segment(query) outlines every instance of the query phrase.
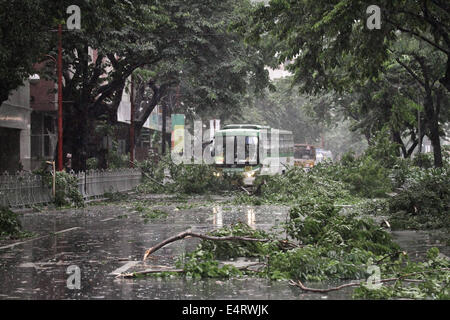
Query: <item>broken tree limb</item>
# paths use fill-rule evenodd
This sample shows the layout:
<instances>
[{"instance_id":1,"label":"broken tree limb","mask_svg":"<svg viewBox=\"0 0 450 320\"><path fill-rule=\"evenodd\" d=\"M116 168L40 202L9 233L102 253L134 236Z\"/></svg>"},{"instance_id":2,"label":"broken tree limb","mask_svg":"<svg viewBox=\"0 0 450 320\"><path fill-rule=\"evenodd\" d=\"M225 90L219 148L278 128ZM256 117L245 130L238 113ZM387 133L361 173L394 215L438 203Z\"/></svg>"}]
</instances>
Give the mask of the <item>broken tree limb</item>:
<instances>
[{"instance_id":1,"label":"broken tree limb","mask_svg":"<svg viewBox=\"0 0 450 320\"><path fill-rule=\"evenodd\" d=\"M142 171L143 174L149 179L163 187L164 187L166 186L162 183L153 178L146 173Z\"/></svg>"},{"instance_id":2,"label":"broken tree limb","mask_svg":"<svg viewBox=\"0 0 450 320\"><path fill-rule=\"evenodd\" d=\"M310 288L303 285L303 284L300 280L296 281L290 280L289 283L291 285L296 286L303 290L304 291L318 293L326 293L328 292L340 290L347 287L358 286L362 283L360 282L354 283L350 283L346 284L336 287L325 289Z\"/></svg>"},{"instance_id":3,"label":"broken tree limb","mask_svg":"<svg viewBox=\"0 0 450 320\"><path fill-rule=\"evenodd\" d=\"M132 273L119 274L116 278L120 277L121 278L135 278L142 275L146 275L151 274L164 272L183 273L184 271L184 269L148 269L148 270L132 272Z\"/></svg>"},{"instance_id":4,"label":"broken tree limb","mask_svg":"<svg viewBox=\"0 0 450 320\"><path fill-rule=\"evenodd\" d=\"M143 260L145 261L148 256L156 251L169 244L173 242L187 238L193 237L198 238L205 240L216 241L238 241L261 242L266 242L273 241L272 239L260 238L254 238L238 236L229 236L223 237L211 236L203 234L194 233L189 231L185 231L169 238L157 244L146 251L144 255ZM300 246L296 244L285 240L277 240L281 248L288 249L292 249Z\"/></svg>"},{"instance_id":5,"label":"broken tree limb","mask_svg":"<svg viewBox=\"0 0 450 320\"><path fill-rule=\"evenodd\" d=\"M290 284L298 287L304 291L316 293L327 293L332 291L336 291L349 287L359 286L366 281L355 282L353 283L349 283L336 287L329 288L325 289L311 288L304 286L302 282L299 280L296 281L290 280L289 283ZM373 284L383 283L397 281L402 280L400 281L409 282L424 282L424 280L418 279L407 279L404 277L415 275L420 273L410 273L412 274L407 274L399 277L383 279L374 282Z\"/></svg>"},{"instance_id":6,"label":"broken tree limb","mask_svg":"<svg viewBox=\"0 0 450 320\"><path fill-rule=\"evenodd\" d=\"M166 272L176 273L178 274L183 273L186 271L183 269L178 269L162 266L158 266L157 268L142 270L144 271L138 271L134 272L124 273L117 275L116 278L135 278L144 275L159 273ZM259 265L264 265L266 264L261 262L257 262L255 263L254 263L242 266L236 266L237 269L243 271L247 271L260 272L262 271L255 270L251 270L252 267L261 266ZM232 264L224 263L224 265L234 265Z\"/></svg>"},{"instance_id":7,"label":"broken tree limb","mask_svg":"<svg viewBox=\"0 0 450 320\"><path fill-rule=\"evenodd\" d=\"M247 195L252 195L247 189L242 186L239 187L247 193Z\"/></svg>"},{"instance_id":8,"label":"broken tree limb","mask_svg":"<svg viewBox=\"0 0 450 320\"><path fill-rule=\"evenodd\" d=\"M396 252L386 255L380 259L375 262L377 265L381 263L384 260L388 258L397 257L400 255L405 255L407 254L406 251L396 251Z\"/></svg>"},{"instance_id":9,"label":"broken tree limb","mask_svg":"<svg viewBox=\"0 0 450 320\"><path fill-rule=\"evenodd\" d=\"M145 260L149 255L163 247L171 243L185 238L192 237L200 238L204 240L219 241L241 241L262 242L266 242L271 241L270 239L258 238L253 238L237 236L218 237L214 236L210 236L202 234L199 234L188 231L178 234L163 241L154 246L146 251L143 260Z\"/></svg>"}]
</instances>

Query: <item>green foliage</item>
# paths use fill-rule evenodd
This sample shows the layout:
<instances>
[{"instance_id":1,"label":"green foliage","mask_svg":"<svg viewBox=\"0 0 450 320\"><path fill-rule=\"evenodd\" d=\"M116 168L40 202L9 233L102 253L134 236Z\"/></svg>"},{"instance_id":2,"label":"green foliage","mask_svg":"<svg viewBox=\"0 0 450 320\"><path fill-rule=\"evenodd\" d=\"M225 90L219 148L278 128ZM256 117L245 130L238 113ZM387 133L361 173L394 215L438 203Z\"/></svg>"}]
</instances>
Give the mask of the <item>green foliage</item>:
<instances>
[{"instance_id":1,"label":"green foliage","mask_svg":"<svg viewBox=\"0 0 450 320\"><path fill-rule=\"evenodd\" d=\"M369 156L366 156L357 160L350 165L342 168L341 175L342 173L341 180L347 183L351 186L351 191L361 196L368 197L383 197L387 192L391 191L391 182L389 178L389 171L378 161Z\"/></svg>"},{"instance_id":2,"label":"green foliage","mask_svg":"<svg viewBox=\"0 0 450 320\"><path fill-rule=\"evenodd\" d=\"M365 151L365 156L369 157L379 162L382 167L392 169L397 162L399 154L399 145L391 141L389 132L386 126L381 131L377 133L372 144Z\"/></svg>"},{"instance_id":3,"label":"green foliage","mask_svg":"<svg viewBox=\"0 0 450 320\"><path fill-rule=\"evenodd\" d=\"M251 4L249 0L243 1L226 0L221 2L188 0L184 1L172 0L152 2L144 1L99 0L94 2L84 1L78 3L82 13L81 30L64 33L64 67L78 76L65 79L64 100L75 102L64 109L64 117L73 120L64 128L68 144L78 152L80 158L92 154L99 154L95 143L89 144L95 122L106 120L110 124L115 123L115 114L119 106L122 94L130 89L128 80L132 74L136 91L135 104L141 107L135 120L136 134L141 129L152 110L164 99L174 112L206 117L225 117L245 104L248 93L256 92L267 86L269 81L265 66L265 57L256 46L245 43L242 35L233 30L233 23L250 14ZM98 55L97 64L88 53L87 47L96 48ZM174 104L177 87L183 93L179 104ZM74 168L82 167L83 161L76 156L74 160ZM63 0L58 8L64 8L72 4L69 0ZM54 75L54 67L49 65L46 72L49 76ZM118 167L115 158L109 166ZM84 90L88 82L90 90ZM97 137L104 135L97 131Z\"/></svg>"},{"instance_id":4,"label":"green foliage","mask_svg":"<svg viewBox=\"0 0 450 320\"><path fill-rule=\"evenodd\" d=\"M122 154L119 152L118 143L115 139L112 142L112 149L109 149L106 157L107 161L107 165L109 169L124 168L128 168L130 164L129 163L129 156L126 154Z\"/></svg>"},{"instance_id":5,"label":"green foliage","mask_svg":"<svg viewBox=\"0 0 450 320\"><path fill-rule=\"evenodd\" d=\"M243 202L256 204L267 203L276 203L291 204L303 200L311 199L311 201L316 201L319 199L326 199L330 201L351 201L354 197L347 191L348 187L342 182L334 180L322 172L311 170L306 172L301 168L297 167L293 167L288 169L284 175L264 176L259 176L254 184L259 185L263 181L267 182L261 188L261 196L259 197L242 195L236 199L236 202Z\"/></svg>"},{"instance_id":6,"label":"green foliage","mask_svg":"<svg viewBox=\"0 0 450 320\"><path fill-rule=\"evenodd\" d=\"M290 78L282 78L273 80L275 90L266 89L263 95L258 95L252 103L241 109L239 115L234 115L230 120L236 123L256 123L269 126L275 128L292 131L295 143L314 143L319 141L321 133L323 132L324 128L308 116L307 111L305 107L307 102L308 96L299 94L297 87L292 87Z\"/></svg>"},{"instance_id":7,"label":"green foliage","mask_svg":"<svg viewBox=\"0 0 450 320\"><path fill-rule=\"evenodd\" d=\"M426 169L432 168L434 160L433 159L433 155L429 153L422 153L415 155L413 159L413 165Z\"/></svg>"},{"instance_id":8,"label":"green foliage","mask_svg":"<svg viewBox=\"0 0 450 320\"><path fill-rule=\"evenodd\" d=\"M65 171L56 171L55 182L55 194L54 203L58 206L69 206L84 207L84 201L83 197L78 188L78 181L76 176L69 173ZM33 173L36 174L41 175L44 183L48 186L49 190L53 188L53 175L47 170L47 166L44 162L40 169L34 171Z\"/></svg>"},{"instance_id":9,"label":"green foliage","mask_svg":"<svg viewBox=\"0 0 450 320\"><path fill-rule=\"evenodd\" d=\"M67 206L73 205L77 207L84 207L84 200L78 188L78 184L77 177L71 174L64 171L57 171L56 173L55 184L56 188L55 197L54 201L57 206ZM51 183L51 180L48 182Z\"/></svg>"},{"instance_id":10,"label":"green foliage","mask_svg":"<svg viewBox=\"0 0 450 320\"><path fill-rule=\"evenodd\" d=\"M372 156L381 156L378 152L378 147L368 148L367 153L357 158L352 151L343 155L340 163L320 163L312 169L312 173L321 176L326 176L330 179L341 182L351 194L363 197L383 197L392 190L392 183L390 177L390 170L383 165L383 159L376 159ZM394 161L389 156L384 161Z\"/></svg>"},{"instance_id":11,"label":"green foliage","mask_svg":"<svg viewBox=\"0 0 450 320\"><path fill-rule=\"evenodd\" d=\"M393 243L391 236L379 226L370 218L359 218L356 213L350 214L339 214L339 210L329 202L313 203L308 203L302 202L302 203L289 209L290 219L287 225L287 230L289 235L303 244L310 245L315 245L324 247L339 248L346 251L352 250L356 248L373 252L375 254L385 254L399 249L397 245Z\"/></svg>"},{"instance_id":12,"label":"green foliage","mask_svg":"<svg viewBox=\"0 0 450 320\"><path fill-rule=\"evenodd\" d=\"M317 201L322 199L336 203L353 203L357 197L382 197L393 188L389 174L389 170L383 167L380 162L373 159L369 156L365 156L360 158L356 158L350 153L343 156L341 163L336 163L322 162L306 172L301 168L297 167L289 168L284 175L268 176L261 176L255 181L258 186L264 179L267 183L261 187L261 197L240 195L234 200L238 203L249 203L257 205L264 203L295 203L299 201Z\"/></svg>"},{"instance_id":13,"label":"green foliage","mask_svg":"<svg viewBox=\"0 0 450 320\"><path fill-rule=\"evenodd\" d=\"M392 240L389 234L383 230L370 219L361 219L353 215L342 215L328 202L318 203L311 203L294 207L290 210L290 220L284 227L291 239L297 240L301 247L290 249L284 249L278 245L276 233L254 230L242 222L213 231L210 235L219 237L232 236L240 236L253 238L268 239L264 242L236 241L221 241L203 240L189 257L185 264L181 263L177 266L182 267L186 264L190 270L196 270L205 276L205 267L212 267L215 274L218 263L211 260L226 259L233 259L239 257L252 257L264 262L265 266L263 271L256 273L260 276L266 276L272 279L299 279L306 280L349 279L360 278L366 276L367 263L383 255L398 251L398 247ZM200 263L198 254L202 257L207 257L208 264Z\"/></svg>"},{"instance_id":14,"label":"green foliage","mask_svg":"<svg viewBox=\"0 0 450 320\"><path fill-rule=\"evenodd\" d=\"M0 238L7 237L11 239L15 239L32 236L32 234L28 232L22 231L22 226L17 214L12 211L6 207L0 207Z\"/></svg>"},{"instance_id":15,"label":"green foliage","mask_svg":"<svg viewBox=\"0 0 450 320\"><path fill-rule=\"evenodd\" d=\"M133 204L132 210L137 211L141 216L144 220L144 224L151 220L156 220L165 218L169 215L166 211L149 207L147 203L143 202L138 202Z\"/></svg>"},{"instance_id":16,"label":"green foliage","mask_svg":"<svg viewBox=\"0 0 450 320\"><path fill-rule=\"evenodd\" d=\"M383 284L379 289L369 288L363 284L354 290L353 297L360 299L391 299L395 298L418 299L441 299L446 300L450 299L450 261L446 258L440 257L438 248L431 248L427 254L427 260L423 262L414 262L406 261L406 263L393 263L388 269L383 267L384 278L398 278L398 281ZM407 281L412 279L414 282Z\"/></svg>"},{"instance_id":17,"label":"green foliage","mask_svg":"<svg viewBox=\"0 0 450 320\"><path fill-rule=\"evenodd\" d=\"M418 111L423 111L420 121L422 128L433 141L435 156L435 166L441 166L439 151L439 131L449 118L448 108L442 107L448 105L450 85L447 32L448 8L435 1L420 3L412 1L378 1L382 14L388 12L388 23L381 23L380 30L371 30L365 25L368 17L365 13L371 3L367 1L354 1L340 0L331 2L326 0L310 1L283 0L257 6L252 17L242 22L242 29L251 34L248 38L250 42L268 42L277 43L272 49L280 64L290 62L285 66L293 75L293 81L303 92L320 94L320 98L335 90L334 97L328 103L324 103L314 111L322 121L337 114L353 119L356 123L353 129L361 132L369 139L386 125L393 131L392 140L400 144L404 155L409 157L410 151L402 140L406 137L417 143Z\"/></svg>"},{"instance_id":18,"label":"green foliage","mask_svg":"<svg viewBox=\"0 0 450 320\"><path fill-rule=\"evenodd\" d=\"M205 240L197 247L203 250L213 252L215 259L227 259L239 257L260 257L264 255L265 251L265 246L262 242L248 241L215 241ZM230 226L226 226L210 233L211 236L223 237L230 236L237 236L261 239L268 239L273 236L261 230L255 230L251 228L246 224L241 222L239 222Z\"/></svg>"},{"instance_id":19,"label":"green foliage","mask_svg":"<svg viewBox=\"0 0 450 320\"><path fill-rule=\"evenodd\" d=\"M292 238L304 244L291 249L280 246L274 233L253 229L241 222L212 231L209 235L221 237L228 236L240 236L254 238L269 239L264 242L222 241L202 240L195 250L179 257L175 266L184 270L179 276L198 278L225 278L245 276L267 277L272 280L289 279L305 281L344 280L362 279L362 285L354 291L354 298L376 299L397 298L419 298L448 299L449 293L448 287L450 262L439 255L439 251L435 247L429 251L425 262L410 262L405 252L399 252L399 248L392 240L390 236L370 219L360 219L354 214L341 214L327 202L321 204L298 205L290 211L291 223L286 225ZM368 269L372 266L379 266L382 279L397 277L401 278L391 286L387 283L377 290L369 289L363 285L370 275ZM220 260L233 260L240 257L257 258L262 268L255 272L247 269L239 269ZM415 282L409 286L400 279L413 279L420 282ZM156 276L174 276L169 272L162 272ZM300 215L306 218L299 222Z\"/></svg>"},{"instance_id":20,"label":"green foliage","mask_svg":"<svg viewBox=\"0 0 450 320\"><path fill-rule=\"evenodd\" d=\"M302 248L290 250L286 252L278 251L272 252L269 258L267 274L270 279L293 279L315 281L321 281L331 279L358 279L366 276L367 262L371 258L375 256L373 253L355 248L348 252L341 250L330 250L324 247L307 246Z\"/></svg>"},{"instance_id":21,"label":"green foliage","mask_svg":"<svg viewBox=\"0 0 450 320\"><path fill-rule=\"evenodd\" d=\"M213 258L213 253L201 250L197 250L193 252L188 254L187 254L178 261L177 264L178 267L183 267L185 275L188 277L199 278L228 278L232 276L238 276L243 274L235 267L230 265L226 265L220 266L218 261Z\"/></svg>"},{"instance_id":22,"label":"green foliage","mask_svg":"<svg viewBox=\"0 0 450 320\"><path fill-rule=\"evenodd\" d=\"M407 182L406 187L395 196L389 199L388 205L391 216L390 220L393 228L419 228L423 229L446 228L450 228L449 218L450 208L450 192L449 188L450 182L450 166L447 165L442 168L435 168L425 169L418 171L413 171L415 174Z\"/></svg>"},{"instance_id":23,"label":"green foliage","mask_svg":"<svg viewBox=\"0 0 450 320\"><path fill-rule=\"evenodd\" d=\"M98 169L98 159L94 157L90 158L89 157L86 161L86 164L87 170L93 170Z\"/></svg>"},{"instance_id":24,"label":"green foliage","mask_svg":"<svg viewBox=\"0 0 450 320\"><path fill-rule=\"evenodd\" d=\"M156 220L166 218L168 215L168 213L162 210L156 209L150 209L152 210L148 210L143 213L142 216L144 219L144 223L146 223L150 220Z\"/></svg>"},{"instance_id":25,"label":"green foliage","mask_svg":"<svg viewBox=\"0 0 450 320\"><path fill-rule=\"evenodd\" d=\"M55 39L48 30L55 29L57 25L54 20L56 16L56 7L48 2L41 0L32 0L14 1L0 0L0 36L2 39L2 45L0 49L0 105L7 99L11 91L22 85L24 81L28 79L29 75L35 73L34 64L42 59L44 54L47 54L50 48L50 43Z\"/></svg>"},{"instance_id":26,"label":"green foliage","mask_svg":"<svg viewBox=\"0 0 450 320\"><path fill-rule=\"evenodd\" d=\"M199 164L177 164L173 163L169 155L156 161L147 160L140 164L141 168L149 178L141 185L136 188L140 192L147 192L151 193L158 192L165 192L181 194L198 194L220 192L236 189L236 185L238 180L234 175L227 175L215 176L216 171L213 165ZM166 181L165 176L168 172L169 177Z\"/></svg>"}]
</instances>

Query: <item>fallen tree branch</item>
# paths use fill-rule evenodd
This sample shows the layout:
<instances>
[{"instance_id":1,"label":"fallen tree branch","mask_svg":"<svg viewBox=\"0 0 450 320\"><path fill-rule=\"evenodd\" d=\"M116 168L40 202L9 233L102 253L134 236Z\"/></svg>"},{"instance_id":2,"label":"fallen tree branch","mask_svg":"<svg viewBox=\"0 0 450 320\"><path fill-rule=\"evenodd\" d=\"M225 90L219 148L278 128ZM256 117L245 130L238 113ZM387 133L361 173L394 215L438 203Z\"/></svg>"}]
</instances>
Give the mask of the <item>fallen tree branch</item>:
<instances>
[{"instance_id":1,"label":"fallen tree branch","mask_svg":"<svg viewBox=\"0 0 450 320\"><path fill-rule=\"evenodd\" d=\"M340 290L347 287L358 286L362 283L360 282L354 283L350 283L346 284L336 287L325 289L311 288L304 286L302 282L300 280L296 281L290 280L289 283L291 285L296 286L305 291L317 293L326 293L328 292Z\"/></svg>"},{"instance_id":2,"label":"fallen tree branch","mask_svg":"<svg viewBox=\"0 0 450 320\"><path fill-rule=\"evenodd\" d=\"M397 257L400 255L404 255L408 254L404 251L396 251L396 252L386 255L380 259L375 262L377 265L381 263L384 260L388 258Z\"/></svg>"},{"instance_id":3,"label":"fallen tree branch","mask_svg":"<svg viewBox=\"0 0 450 320\"><path fill-rule=\"evenodd\" d=\"M271 241L270 239L258 238L254 238L235 236L220 237L204 235L205 234L199 234L188 231L178 234L163 241L154 246L146 251L143 260L145 260L149 255L163 247L171 243L185 238L192 237L200 238L204 240L219 241L239 241L262 242L266 242Z\"/></svg>"},{"instance_id":4,"label":"fallen tree branch","mask_svg":"<svg viewBox=\"0 0 450 320\"><path fill-rule=\"evenodd\" d=\"M247 193L247 195L252 195L247 189L242 186L239 187Z\"/></svg>"},{"instance_id":5,"label":"fallen tree branch","mask_svg":"<svg viewBox=\"0 0 450 320\"><path fill-rule=\"evenodd\" d=\"M317 293L325 293L333 291L337 291L347 287L351 287L358 286L365 282L365 281L350 283L335 287L324 289L313 288L309 288L303 285L303 283L299 280L295 281L291 280L290 279L289 284L296 286L300 288L304 291L312 292ZM426 280L416 279L407 279L406 277L417 275L423 273L433 272L436 270L431 270L427 272L417 272L403 275L398 277L392 278L382 279L373 283L374 284L398 281L400 280L406 282L423 282ZM444 269L436 271L447 271L445 267Z\"/></svg>"},{"instance_id":6,"label":"fallen tree branch","mask_svg":"<svg viewBox=\"0 0 450 320\"><path fill-rule=\"evenodd\" d=\"M163 187L164 187L166 186L162 183L158 181L152 177L142 170L141 169L141 173L147 178L158 184ZM138 166L137 162L134 162L129 160L129 164L130 163L137 167Z\"/></svg>"},{"instance_id":7,"label":"fallen tree branch","mask_svg":"<svg viewBox=\"0 0 450 320\"><path fill-rule=\"evenodd\" d=\"M145 261L148 256L156 251L169 244L173 242L187 238L193 237L198 238L205 240L216 241L238 241L261 242L266 242L273 241L272 239L260 238L254 238L238 236L231 236L221 237L211 236L203 234L194 233L189 231L185 231L169 238L157 244L146 251L144 255L143 260ZM294 243L290 242L286 240L277 240L281 248L290 249L301 247Z\"/></svg>"},{"instance_id":8,"label":"fallen tree branch","mask_svg":"<svg viewBox=\"0 0 450 320\"><path fill-rule=\"evenodd\" d=\"M158 267L160 268L152 269L147 269L142 271L138 271L129 273L120 274L115 277L118 278L135 278L142 275L152 274L166 272L179 273L183 273L186 271L183 269L175 269L168 267ZM262 272L260 271L256 270L252 270L249 268L254 267L260 265L265 265L264 263L258 262L253 264L239 267L235 267L239 270L244 271ZM225 265L227 265L226 262Z\"/></svg>"},{"instance_id":9,"label":"fallen tree branch","mask_svg":"<svg viewBox=\"0 0 450 320\"><path fill-rule=\"evenodd\" d=\"M167 272L180 273L184 273L184 269L148 269L148 270L132 272L132 273L119 274L116 278L118 277L125 278L135 278L141 275L145 275L155 273Z\"/></svg>"},{"instance_id":10,"label":"fallen tree branch","mask_svg":"<svg viewBox=\"0 0 450 320\"><path fill-rule=\"evenodd\" d=\"M142 171L143 174L149 179L163 187L164 187L166 186L162 183L158 181L152 177L150 176L146 173Z\"/></svg>"}]
</instances>

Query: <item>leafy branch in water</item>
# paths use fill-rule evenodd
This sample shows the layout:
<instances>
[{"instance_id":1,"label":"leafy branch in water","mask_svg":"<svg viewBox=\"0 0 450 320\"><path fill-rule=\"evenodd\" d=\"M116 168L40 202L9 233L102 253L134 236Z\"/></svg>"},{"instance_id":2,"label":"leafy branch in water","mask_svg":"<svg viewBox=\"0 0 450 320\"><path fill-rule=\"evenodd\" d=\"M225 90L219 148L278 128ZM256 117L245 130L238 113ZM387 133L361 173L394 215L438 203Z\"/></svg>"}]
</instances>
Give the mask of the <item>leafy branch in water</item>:
<instances>
[{"instance_id":1,"label":"leafy branch in water","mask_svg":"<svg viewBox=\"0 0 450 320\"><path fill-rule=\"evenodd\" d=\"M176 274L195 278L214 277L252 276L265 277L274 280L290 280L304 290L311 289L304 286L302 281L347 280L362 280L330 290L337 290L351 286L359 286L355 291L355 297L367 298L376 297L411 297L410 292L418 292L426 297L441 298L448 296L448 261L439 257L438 250L434 249L429 252L428 261L423 263L412 263L392 240L391 236L371 219L362 219L353 214L342 214L328 201L317 203L301 204L290 209L290 220L283 226L288 229L289 241L278 239L274 233L253 229L241 222L214 231L205 235L186 232L171 237L149 249L144 258L168 244L189 237L195 237L203 239L194 251L181 256L176 263L177 270L184 270ZM375 291L362 286L370 275L369 266L376 266L380 268L381 283L385 286ZM257 271L248 268L238 268L228 262L244 257L250 259L257 259L259 267ZM164 272L151 274L161 276ZM401 288L399 283L406 285Z\"/></svg>"},{"instance_id":2,"label":"leafy branch in water","mask_svg":"<svg viewBox=\"0 0 450 320\"><path fill-rule=\"evenodd\" d=\"M0 206L0 238L4 238L17 239L22 238L29 237L33 235L31 232L23 231L22 226L17 214L10 210L9 208Z\"/></svg>"},{"instance_id":3,"label":"leafy branch in water","mask_svg":"<svg viewBox=\"0 0 450 320\"><path fill-rule=\"evenodd\" d=\"M387 264L382 266L382 273L385 278L392 277L395 282L391 285L384 285L377 288L373 288L363 285L356 288L353 294L353 298L378 299L399 298L422 299L450 299L450 262L448 258L440 256L438 248L431 248L427 254L427 260L423 262L413 262L407 261L403 263L396 261L392 264Z\"/></svg>"},{"instance_id":4,"label":"leafy branch in water","mask_svg":"<svg viewBox=\"0 0 450 320\"><path fill-rule=\"evenodd\" d=\"M146 223L150 220L162 219L167 217L168 213L165 211L158 209L151 208L146 205L145 202L138 202L131 208L142 215L140 216L144 219L144 223Z\"/></svg>"}]
</instances>

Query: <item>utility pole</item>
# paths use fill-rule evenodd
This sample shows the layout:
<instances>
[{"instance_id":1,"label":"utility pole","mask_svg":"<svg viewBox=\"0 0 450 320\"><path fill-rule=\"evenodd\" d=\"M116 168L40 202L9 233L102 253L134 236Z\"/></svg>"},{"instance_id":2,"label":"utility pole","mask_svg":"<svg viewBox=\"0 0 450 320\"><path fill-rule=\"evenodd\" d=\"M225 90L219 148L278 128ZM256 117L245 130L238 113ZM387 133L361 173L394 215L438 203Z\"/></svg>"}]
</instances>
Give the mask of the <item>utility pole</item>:
<instances>
[{"instance_id":1,"label":"utility pole","mask_svg":"<svg viewBox=\"0 0 450 320\"><path fill-rule=\"evenodd\" d=\"M134 99L134 92L133 77L131 74L131 79L130 100L130 165L132 169L134 166L134 157L135 143L134 116L135 112Z\"/></svg>"},{"instance_id":2,"label":"utility pole","mask_svg":"<svg viewBox=\"0 0 450 320\"><path fill-rule=\"evenodd\" d=\"M62 26L60 23L58 26L58 57L57 61L58 69L58 171L63 171L63 124L62 89Z\"/></svg>"}]
</instances>

